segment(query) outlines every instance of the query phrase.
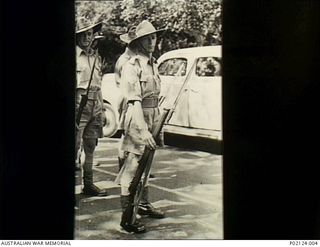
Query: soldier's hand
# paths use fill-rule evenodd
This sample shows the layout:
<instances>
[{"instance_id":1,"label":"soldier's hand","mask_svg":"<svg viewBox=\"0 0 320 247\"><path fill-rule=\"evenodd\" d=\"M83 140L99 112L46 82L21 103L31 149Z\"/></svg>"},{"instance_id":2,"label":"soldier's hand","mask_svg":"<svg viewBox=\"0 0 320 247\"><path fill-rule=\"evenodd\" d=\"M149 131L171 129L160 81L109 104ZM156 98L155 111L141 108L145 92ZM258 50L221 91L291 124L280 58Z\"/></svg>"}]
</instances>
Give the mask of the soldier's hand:
<instances>
[{"instance_id":1,"label":"soldier's hand","mask_svg":"<svg viewBox=\"0 0 320 247\"><path fill-rule=\"evenodd\" d=\"M150 149L156 149L156 143L150 132L148 130L144 130L142 132L141 131L142 139L145 143Z\"/></svg>"}]
</instances>

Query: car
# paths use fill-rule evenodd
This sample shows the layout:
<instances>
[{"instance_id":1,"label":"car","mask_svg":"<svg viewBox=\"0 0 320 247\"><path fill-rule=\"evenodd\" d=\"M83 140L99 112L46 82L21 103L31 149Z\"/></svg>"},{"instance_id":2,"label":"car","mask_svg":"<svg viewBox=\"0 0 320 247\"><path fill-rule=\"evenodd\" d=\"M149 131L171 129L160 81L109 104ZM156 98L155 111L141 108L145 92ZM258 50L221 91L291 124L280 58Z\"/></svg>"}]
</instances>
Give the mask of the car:
<instances>
[{"instance_id":1,"label":"car","mask_svg":"<svg viewBox=\"0 0 320 247\"><path fill-rule=\"evenodd\" d=\"M158 62L158 68L161 80L161 109L171 107L181 88L185 81L186 85L177 104L176 108L170 120L166 124L163 129L165 133L172 133L181 135L207 138L220 141L222 140L222 107L221 50L221 46L206 46L202 47L187 48L170 51L159 57ZM121 93L119 88L116 84L114 74L108 73L103 76L102 87L102 92L106 110L107 119L107 124L104 128L104 136L111 136L116 133L119 125L119 114L117 110L121 97Z\"/></svg>"},{"instance_id":2,"label":"car","mask_svg":"<svg viewBox=\"0 0 320 247\"><path fill-rule=\"evenodd\" d=\"M187 48L170 51L162 55L158 60L158 68L161 79L161 95L164 99L161 107L166 107L166 105L172 106L172 101L176 98L183 83L186 82L186 85L182 93L174 113L171 119L164 127L164 132L190 136L202 137L220 141L222 140L222 89L221 66L221 46L206 46L202 47Z\"/></svg>"},{"instance_id":3,"label":"car","mask_svg":"<svg viewBox=\"0 0 320 247\"><path fill-rule=\"evenodd\" d=\"M115 79L115 75L112 73L107 73L103 75L102 82L102 89L101 87L103 98L104 104L107 121L106 125L103 128L103 132L105 137L111 137L115 135L117 133L119 124L119 119L118 106L120 99L121 95L121 91L120 90L116 84Z\"/></svg>"}]
</instances>

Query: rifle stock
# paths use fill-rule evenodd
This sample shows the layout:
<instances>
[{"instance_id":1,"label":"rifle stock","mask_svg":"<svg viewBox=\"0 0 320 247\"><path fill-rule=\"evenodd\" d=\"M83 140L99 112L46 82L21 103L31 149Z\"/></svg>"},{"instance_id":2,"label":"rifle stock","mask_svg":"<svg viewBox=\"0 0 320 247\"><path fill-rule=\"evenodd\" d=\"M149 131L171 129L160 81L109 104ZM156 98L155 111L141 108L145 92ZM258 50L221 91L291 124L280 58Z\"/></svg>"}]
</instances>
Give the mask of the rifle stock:
<instances>
[{"instance_id":1,"label":"rifle stock","mask_svg":"<svg viewBox=\"0 0 320 247\"><path fill-rule=\"evenodd\" d=\"M155 152L155 150L151 150L150 148L146 146L140 160L139 159L139 164L134 177L129 187L129 203L128 207L124 213L124 217L128 220L126 221L131 221L131 223L134 223L136 210L133 209L138 206L140 199L141 195L138 195L138 199L136 201L135 199L137 195L138 187L141 180L142 176L148 166L150 169L152 163ZM152 133L153 138L156 139L159 137L160 133L168 115L170 110L164 108L163 113L162 113L158 124L155 128ZM144 187L144 183L141 187L142 191Z\"/></svg>"},{"instance_id":2,"label":"rifle stock","mask_svg":"<svg viewBox=\"0 0 320 247\"><path fill-rule=\"evenodd\" d=\"M141 179L141 178L146 166L148 165L148 162L153 162L149 158L150 155L155 152L155 150L151 150L150 148L146 146L144 150L144 152L140 160L139 161L139 165L135 175L129 187L129 193L134 192ZM164 109L164 111L161 115L158 125L155 128L152 133L153 138L156 139L159 137L161 130L164 124L169 113L169 111L168 109Z\"/></svg>"},{"instance_id":3,"label":"rifle stock","mask_svg":"<svg viewBox=\"0 0 320 247\"><path fill-rule=\"evenodd\" d=\"M84 108L87 103L88 97L86 93L85 95L81 95L81 99L78 111L76 117L76 124L79 126L81 118Z\"/></svg>"}]
</instances>

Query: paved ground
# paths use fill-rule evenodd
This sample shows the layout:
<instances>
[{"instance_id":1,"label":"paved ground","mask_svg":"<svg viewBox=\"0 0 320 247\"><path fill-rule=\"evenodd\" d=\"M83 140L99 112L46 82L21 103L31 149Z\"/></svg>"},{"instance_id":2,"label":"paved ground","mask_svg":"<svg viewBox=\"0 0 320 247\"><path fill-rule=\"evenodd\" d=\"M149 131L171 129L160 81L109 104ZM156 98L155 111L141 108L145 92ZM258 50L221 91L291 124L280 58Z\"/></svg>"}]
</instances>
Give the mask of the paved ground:
<instances>
[{"instance_id":1,"label":"paved ground","mask_svg":"<svg viewBox=\"0 0 320 247\"><path fill-rule=\"evenodd\" d=\"M116 239L222 239L223 235L222 214L222 156L200 151L194 151L166 146L156 151L155 161L153 165L152 172L156 177L150 181L150 200L154 206L158 207L166 212L166 218L158 220L146 218L142 218L142 222L146 225L148 232L143 234L130 234L121 229L119 225L121 214L119 194L120 190L119 186L113 182L117 174L118 169L117 158L117 148L119 139L104 138L100 142L95 154L94 178L96 185L102 188L108 188L110 195L106 197L84 197L81 193L81 172L77 172L75 233L75 239L107 240Z\"/></svg>"}]
</instances>

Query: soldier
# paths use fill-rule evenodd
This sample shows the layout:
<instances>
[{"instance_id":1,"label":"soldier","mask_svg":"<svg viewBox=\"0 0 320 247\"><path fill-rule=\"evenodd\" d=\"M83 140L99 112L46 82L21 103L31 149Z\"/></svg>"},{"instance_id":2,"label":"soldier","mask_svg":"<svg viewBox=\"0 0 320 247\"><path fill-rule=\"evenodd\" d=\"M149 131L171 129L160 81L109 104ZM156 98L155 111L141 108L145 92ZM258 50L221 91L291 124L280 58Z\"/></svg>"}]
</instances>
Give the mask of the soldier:
<instances>
[{"instance_id":1,"label":"soldier","mask_svg":"<svg viewBox=\"0 0 320 247\"><path fill-rule=\"evenodd\" d=\"M115 65L115 80L117 87L120 87L121 77L122 73L122 69L125 63L131 59L131 57L132 57L136 55L135 48L130 45L129 44L131 40L130 37L135 37L135 26L133 26L128 29L128 33L120 35L120 40L121 40L128 45L127 46L124 52L118 59ZM122 142L124 135L123 137L124 129L124 119L127 107L127 101L126 99L122 94L119 98L118 104L119 120L119 129L122 133L121 142ZM119 147L118 159L119 165L119 171L120 171L124 163L124 152L125 151L121 150L121 144Z\"/></svg>"},{"instance_id":2,"label":"soldier","mask_svg":"<svg viewBox=\"0 0 320 247\"><path fill-rule=\"evenodd\" d=\"M83 194L90 196L106 196L107 194L106 189L100 189L93 184L93 158L95 147L98 142L98 138L103 137L102 127L106 123L106 119L104 111L103 100L101 90L101 81L102 77L101 68L101 60L96 51L91 47L95 46L94 33L97 33L101 27L101 23L93 24L87 19L82 17L77 20L76 33L76 63L77 75L76 98L75 109L78 114L81 99L81 95L86 94L89 84L92 69L95 62L91 84L89 88L88 100L83 109L79 126L76 126L76 156L82 144L85 155L85 160L83 166ZM94 56L98 56L96 60Z\"/></svg>"},{"instance_id":3,"label":"soldier","mask_svg":"<svg viewBox=\"0 0 320 247\"><path fill-rule=\"evenodd\" d=\"M132 26L128 29L128 33L127 33L120 35L120 40L121 40L128 45L127 46L124 52L118 59L115 65L115 72L114 70L116 86L120 88L121 76L122 69L125 63L130 60L133 56L137 55L135 49L134 43L135 42L131 43L131 39L135 37L135 33L136 27ZM118 102L119 122L119 130L120 130L122 134L121 138L121 142L123 141L124 125L124 119L127 107L127 101L126 99L122 94L119 98ZM121 144L120 143L118 155L119 171L120 171L124 163L125 158L124 156L124 152L121 148ZM152 174L150 174L150 179L156 177Z\"/></svg>"},{"instance_id":4,"label":"soldier","mask_svg":"<svg viewBox=\"0 0 320 247\"><path fill-rule=\"evenodd\" d=\"M124 135L121 148L125 153L125 161L117 179L120 181L121 189L121 206L124 213L129 204L129 186L134 176L138 166L138 162L143 152L146 145L152 149L156 149L156 143L151 134L152 131L158 122L160 115L160 111L158 106L160 90L160 79L155 58L152 55L155 48L157 38L156 33L163 30L156 30L150 22L143 20L136 28L134 33L128 34L128 45L134 48L136 55L130 58L130 60L123 65L120 86L124 95L127 100L127 108L124 121ZM148 216L154 218L163 218L165 213L153 207L148 200L148 185L143 189L143 195L139 205L138 214ZM120 224L126 231L130 232L141 233L146 231L145 226L137 220L132 223L131 219L127 219L123 213Z\"/></svg>"}]
</instances>

